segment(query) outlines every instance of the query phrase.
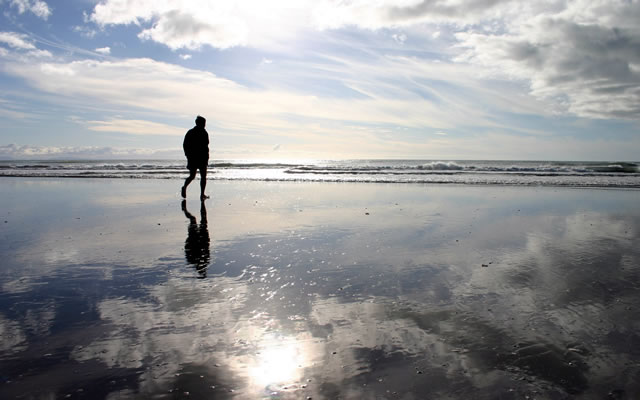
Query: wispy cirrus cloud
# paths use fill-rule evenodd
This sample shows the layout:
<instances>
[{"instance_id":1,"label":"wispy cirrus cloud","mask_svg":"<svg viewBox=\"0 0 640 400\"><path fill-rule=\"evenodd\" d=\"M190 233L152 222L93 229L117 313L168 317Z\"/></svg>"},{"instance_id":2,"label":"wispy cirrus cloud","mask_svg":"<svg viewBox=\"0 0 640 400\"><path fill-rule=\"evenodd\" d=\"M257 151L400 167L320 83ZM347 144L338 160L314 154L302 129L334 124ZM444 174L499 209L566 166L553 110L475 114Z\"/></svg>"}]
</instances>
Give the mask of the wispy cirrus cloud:
<instances>
[{"instance_id":1,"label":"wispy cirrus cloud","mask_svg":"<svg viewBox=\"0 0 640 400\"><path fill-rule=\"evenodd\" d=\"M354 98L329 94L322 96L314 95L313 91L287 90L278 86L254 89L217 76L209 72L190 69L149 59L103 60L84 60L68 62L8 62L5 68L11 75L23 79L31 86L42 92L56 96L60 102L68 102L76 107L114 108L125 115L138 111L151 115L171 115L191 121L195 114L205 115L215 129L218 149L231 148L241 141L256 151L254 142L270 141L262 150L270 149L273 143L280 143L290 150L312 157L335 155L346 159L357 149L362 157L368 153L380 156L391 148L400 155L428 154L443 147L417 132L460 129L460 114L465 116L464 124L489 129L511 129L495 123L488 111L494 107L524 112L532 110L533 105L517 101L517 96L510 97L506 88L468 80L469 73L463 65L437 63L427 64L400 57L383 57L376 64L336 57L332 63L314 65L312 76L306 66L290 65L288 79L325 79L331 77L358 95ZM142 118L105 118L85 124L90 130L150 135L182 135L184 130ZM455 82L466 90L450 94L438 87L438 82L420 82L423 78L437 76L451 86ZM476 106L479 99L490 94L491 99L482 110ZM413 130L414 134L404 139L400 128ZM407 85L384 83L398 81L399 77L405 77ZM455 143L447 153L455 153Z\"/></svg>"},{"instance_id":2,"label":"wispy cirrus cloud","mask_svg":"<svg viewBox=\"0 0 640 400\"><path fill-rule=\"evenodd\" d=\"M25 120L29 119L32 115L25 108L23 104L16 104L4 98L0 97L0 116L2 116L14 119L20 119ZM0 51L0 56L2 55Z\"/></svg>"},{"instance_id":3,"label":"wispy cirrus cloud","mask_svg":"<svg viewBox=\"0 0 640 400\"><path fill-rule=\"evenodd\" d=\"M369 29L408 26L420 23L447 24L456 32L456 47L462 51L454 57L455 61L479 66L479 73L528 82L531 94L539 98L552 99L558 111L583 117L637 119L640 114L640 24L640 3L620 0L529 2L510 0L476 0L465 2L441 0L406 1L381 1L371 5L366 1L338 2L327 0L320 3L315 12L320 25L326 28L337 28L353 25Z\"/></svg>"},{"instance_id":4,"label":"wispy cirrus cloud","mask_svg":"<svg viewBox=\"0 0 640 400\"><path fill-rule=\"evenodd\" d=\"M117 118L114 118L103 121L92 120L86 122L87 128L94 131L115 132L137 135L163 135L180 136L184 135L185 129L184 127L178 127L156 122L141 120L137 120Z\"/></svg>"},{"instance_id":5,"label":"wispy cirrus cloud","mask_svg":"<svg viewBox=\"0 0 640 400\"><path fill-rule=\"evenodd\" d=\"M479 148L494 151L499 147L516 149L519 145L507 146L510 141L494 142L488 147L474 139L463 140L455 136L423 135L418 132L451 132L469 126L495 132L512 132L521 130L515 126L493 120L492 109L520 113L545 113L541 105L518 95L513 88L473 77L473 68L464 64L432 62L399 56L379 56L374 62L324 54L325 61L313 63L298 61L280 62L279 67L288 69L287 82L312 80L344 85L353 95L332 94L316 95L313 88L288 88L278 86L278 80L268 79L271 85L255 90L211 73L148 59L49 61L14 59L5 63L5 71L39 91L56 97L59 103L68 102L78 109L85 107L112 110L124 116L143 111L148 118L105 117L81 124L90 130L140 135L182 135L185 129L154 121L153 115L171 115L191 121L195 113L207 116L215 128L216 151L241 154L239 142L253 154L270 152L274 143L280 143L289 151L309 157L330 156L348 158L358 149L360 158L374 154L382 157L391 147L395 153L410 158L443 153L459 159L463 149L477 156ZM522 130L523 135L542 137L533 130ZM265 143L267 137L269 143L258 147L254 142ZM408 128L414 133L406 136Z\"/></svg>"},{"instance_id":6,"label":"wispy cirrus cloud","mask_svg":"<svg viewBox=\"0 0 640 400\"><path fill-rule=\"evenodd\" d=\"M299 32L358 28L367 30L406 29L391 36L400 44L411 38L412 28L421 25L432 25L438 39L441 26L454 33L450 57L456 62L475 66L478 74L526 82L533 96L554 102L556 112L591 118L612 118L637 119L640 114L640 24L640 3L621 0L591 0L531 2L516 0L475 0L463 2L448 0L382 0L374 2L364 0L342 1L335 0L269 2L270 12L262 14L259 3L252 1L238 1L231 5L221 2L129 0L125 2L106 0L95 7L90 19L101 25L140 24L139 38L164 44L173 49L196 49L206 45L218 48L241 46L268 46L269 38L292 43Z\"/></svg>"}]
</instances>

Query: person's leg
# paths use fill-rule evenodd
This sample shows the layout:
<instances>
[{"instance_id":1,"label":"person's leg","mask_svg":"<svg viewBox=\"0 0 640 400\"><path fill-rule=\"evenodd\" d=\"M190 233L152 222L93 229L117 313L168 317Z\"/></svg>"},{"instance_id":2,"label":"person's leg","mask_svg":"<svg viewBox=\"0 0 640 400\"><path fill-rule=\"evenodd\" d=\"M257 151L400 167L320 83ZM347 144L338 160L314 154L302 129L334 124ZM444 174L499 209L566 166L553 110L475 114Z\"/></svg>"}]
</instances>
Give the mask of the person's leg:
<instances>
[{"instance_id":1,"label":"person's leg","mask_svg":"<svg viewBox=\"0 0 640 400\"><path fill-rule=\"evenodd\" d=\"M186 191L189 184L195 179L196 173L196 169L189 169L189 175L186 179L184 184L181 190L182 197L185 198L186 198Z\"/></svg>"},{"instance_id":2,"label":"person's leg","mask_svg":"<svg viewBox=\"0 0 640 400\"><path fill-rule=\"evenodd\" d=\"M205 164L200 167L200 178L201 196L201 200L207 199L209 197L205 195L206 182L207 168L207 164Z\"/></svg>"}]
</instances>

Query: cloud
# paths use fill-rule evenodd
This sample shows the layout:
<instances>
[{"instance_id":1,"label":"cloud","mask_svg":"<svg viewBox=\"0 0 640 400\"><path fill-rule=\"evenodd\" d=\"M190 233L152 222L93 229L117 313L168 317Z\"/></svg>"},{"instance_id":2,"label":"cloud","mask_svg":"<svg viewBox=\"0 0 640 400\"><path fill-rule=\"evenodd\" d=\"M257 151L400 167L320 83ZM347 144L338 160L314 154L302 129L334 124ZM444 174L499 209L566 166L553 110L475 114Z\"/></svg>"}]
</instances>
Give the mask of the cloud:
<instances>
[{"instance_id":1,"label":"cloud","mask_svg":"<svg viewBox=\"0 0 640 400\"><path fill-rule=\"evenodd\" d=\"M399 98L393 99L371 92L375 88L364 88L382 71L368 70L360 66L361 89L369 92L370 96L357 100L319 97L277 89L253 90L205 71L200 71L146 59L130 59L110 61L83 60L66 63L60 62L9 62L5 67L9 74L25 79L30 85L44 92L55 94L62 100L81 102L94 102L190 116L195 113L214 114L216 119L229 127L259 131L279 131L284 127L298 131L300 124L287 122L281 115L286 113L304 118L318 118L337 121L342 120L365 121L369 124L388 123L418 126L433 123L433 118L442 121L441 112L432 104L399 89L397 96L410 96L405 99ZM351 65L346 65L345 70L352 70ZM451 125L441 121L440 125Z\"/></svg>"},{"instance_id":2,"label":"cloud","mask_svg":"<svg viewBox=\"0 0 640 400\"><path fill-rule=\"evenodd\" d=\"M455 13L421 14L422 22L448 20L451 25L438 27L441 37L459 44L434 62L414 55L421 38L432 40L433 27L406 28L374 35L388 46L395 31L398 40L409 34L412 39L404 44L410 55L386 54L369 41L361 52L342 55L314 46L313 57L278 57L277 51L262 57L265 64L276 55L278 68L254 68L250 75L240 70L234 76L242 85L209 72L142 58L105 60L83 59L12 59L2 65L9 78L17 78L60 103L92 111L109 109L110 114L92 117L91 129L136 134L167 134L176 127L153 126L125 111L143 111L191 119L200 112L214 122L217 138L226 136L225 148L250 148L268 154L273 147L263 143L280 143L284 148L316 157L318 153L347 157L356 149L364 154L386 155L392 147L395 153L416 156L447 154L459 156L457 143L482 156L476 149L485 147L478 137L460 142L461 132L475 130L484 139L487 135L522 136L540 141L540 134L519 128L519 121L501 122L498 113L548 115L554 110L587 115L586 104L600 113L632 118L634 79L640 70L640 62L628 62L627 86L604 87L596 91L599 82L586 80L580 70L563 80L551 73L569 65L572 60L557 53L575 44L597 54L597 43L586 39L597 38L603 32L616 33L598 27L603 24L618 25L619 46L604 45L603 62L629 59L628 52L634 49L633 24L609 9L594 14L611 17L590 25L570 24L566 21L585 19L587 11L563 6L541 11L533 6L523 8L520 15L511 9L517 2L493 2L489 10L478 14L477 26L459 25L472 19L472 14ZM99 14L105 24L127 21L142 34L148 32L148 40L166 40L154 35L168 32L169 27L159 24L163 16L170 17L176 33L174 46L195 47L209 40L200 35L210 31L212 20L201 26L205 14L196 17L190 5L174 14L164 2L146 3L130 0L119 14ZM3 31L4 42L35 49L34 42L25 35ZM322 35L335 45L355 46L351 36L325 31ZM584 50L581 59L574 58L578 66L596 63L597 59ZM513 155L512 148L491 140L491 155L504 146ZM392 26L402 19L390 17L376 19ZM488 23L508 15L514 18L514 23L504 20L495 26ZM101 5L115 5L107 0L97 6L90 18L96 19ZM521 88L530 83L534 97L525 95ZM130 120L109 119L108 115L130 115ZM622 79L620 74L607 73L608 80ZM246 16L232 8L227 9L229 15ZM187 27L189 21L197 21L192 33ZM539 147L559 142L545 139ZM394 130L398 126L412 130L408 133ZM256 32L252 30L248 36L250 44ZM432 132L447 132L450 136L436 135ZM515 84L505 82L504 77L515 80ZM417 23L407 16L406 23ZM371 25L363 19L361 27ZM446 58L456 54L455 62ZM373 37L364 31L363 37Z\"/></svg>"},{"instance_id":3,"label":"cloud","mask_svg":"<svg viewBox=\"0 0 640 400\"><path fill-rule=\"evenodd\" d=\"M500 6L518 2L511 0L471 0L467 1L435 0L381 0L373 2L366 0L341 1L337 0L319 0L312 11L315 24L322 29L335 29L347 26L356 26L367 29L393 28L425 23L442 23L471 24L484 19L498 18L502 12Z\"/></svg>"},{"instance_id":4,"label":"cloud","mask_svg":"<svg viewBox=\"0 0 640 400\"><path fill-rule=\"evenodd\" d=\"M401 34L393 34L392 37L394 40L401 44L405 44L404 43L407 39L407 35L403 33L399 33Z\"/></svg>"},{"instance_id":5,"label":"cloud","mask_svg":"<svg viewBox=\"0 0 640 400\"><path fill-rule=\"evenodd\" d=\"M37 49L39 50L35 50L28 52L27 56L38 58L52 58L53 54L47 50L43 50Z\"/></svg>"},{"instance_id":6,"label":"cloud","mask_svg":"<svg viewBox=\"0 0 640 400\"><path fill-rule=\"evenodd\" d=\"M153 149L131 148L122 148L91 146L38 146L10 144L0 146L0 159L46 159L69 158L81 159L138 158L165 158L168 156L180 156L175 149Z\"/></svg>"},{"instance_id":7,"label":"cloud","mask_svg":"<svg viewBox=\"0 0 640 400\"><path fill-rule=\"evenodd\" d=\"M80 26L75 26L73 27L73 31L79 33L84 37L90 38L94 38L98 31L87 26L78 25Z\"/></svg>"},{"instance_id":8,"label":"cloud","mask_svg":"<svg viewBox=\"0 0 640 400\"><path fill-rule=\"evenodd\" d=\"M476 21L480 18L500 15L493 10L503 3L513 3L513 1L481 0L462 2L442 0L416 1L412 0L381 0L373 2L365 0L340 1L336 0L275 0L267 3L253 0L243 0L232 2L221 2L190 0L157 1L147 0L105 0L96 5L89 19L100 26L113 25L138 25L141 30L141 38L157 41L173 48L196 48L205 45L221 48L239 45L265 44L265 39L284 39L291 42L300 30L317 29L335 29L347 26L356 26L368 29L405 26L426 22Z\"/></svg>"},{"instance_id":9,"label":"cloud","mask_svg":"<svg viewBox=\"0 0 640 400\"><path fill-rule=\"evenodd\" d=\"M111 52L111 51L110 47L106 46L108 47L97 48L94 50L98 53L105 55L109 55Z\"/></svg>"},{"instance_id":10,"label":"cloud","mask_svg":"<svg viewBox=\"0 0 640 400\"><path fill-rule=\"evenodd\" d=\"M122 1L108 0L97 5L90 17L92 21L102 26L108 25L133 24L141 26L151 24L151 27L142 29L138 37L144 40L152 40L163 44L174 50L183 48L190 49L198 49L203 45L208 45L219 48L225 48L246 44L247 32L246 22L236 17L233 12L234 6L222 3L190 1L164 1L134 0Z\"/></svg>"},{"instance_id":11,"label":"cloud","mask_svg":"<svg viewBox=\"0 0 640 400\"><path fill-rule=\"evenodd\" d=\"M309 0L275 0L267 2L251 0L242 0L230 2L199 0L166 0L162 1L140 0L106 0L95 6L90 16L91 21L103 27L111 25L136 25L140 28L139 37L144 40L152 40L163 44L175 50L183 48L196 49L207 46L223 49L235 46L247 46L261 48L275 48L291 50L291 44L300 38L297 34L312 27L311 9L314 3Z\"/></svg>"},{"instance_id":12,"label":"cloud","mask_svg":"<svg viewBox=\"0 0 640 400\"><path fill-rule=\"evenodd\" d=\"M11 0L10 5L15 8L17 8L18 14L23 14L26 12L30 12L42 19L47 20L52 12L47 3L41 0Z\"/></svg>"},{"instance_id":13,"label":"cloud","mask_svg":"<svg viewBox=\"0 0 640 400\"><path fill-rule=\"evenodd\" d=\"M553 100L555 109L561 113L568 112L582 117L639 119L640 111L640 53L640 3L624 1L595 1L581 0L569 2L525 2L509 0L477 0L462 2L442 0L369 2L357 0L346 2L325 0L315 9L316 24L326 30L354 26L369 29L389 28L419 24L447 24L456 32L457 48L463 50L454 60L482 67L478 72L528 82L533 96Z\"/></svg>"},{"instance_id":14,"label":"cloud","mask_svg":"<svg viewBox=\"0 0 640 400\"><path fill-rule=\"evenodd\" d=\"M26 50L30 50L37 49L35 45L29 41L29 37L27 35L14 32L0 32L0 42L5 43L11 47L17 49Z\"/></svg>"},{"instance_id":15,"label":"cloud","mask_svg":"<svg viewBox=\"0 0 640 400\"><path fill-rule=\"evenodd\" d=\"M513 79L528 84L532 95L552 103L549 109L559 113L570 113L581 117L638 119L640 112L640 21L640 3L619 0L528 2L517 0L472 0L463 2L450 0L381 0L373 2L366 0L277 1L266 4L250 1L239 1L232 4L194 1L107 0L95 6L90 18L99 25L134 24L140 26L139 38L164 44L172 49L198 49L204 45L222 48L237 46L271 46L275 43L292 45L301 31L357 28L374 30L378 29L432 25L430 40L442 40L442 30L455 33L451 38L455 46L445 54L457 62L474 66L476 75ZM407 34L393 34L394 40L404 44Z\"/></svg>"},{"instance_id":16,"label":"cloud","mask_svg":"<svg viewBox=\"0 0 640 400\"><path fill-rule=\"evenodd\" d=\"M0 96L0 116L6 117L11 119L20 120L24 121L33 118L33 113L25 109L24 104L17 103L13 101L5 99Z\"/></svg>"},{"instance_id":17,"label":"cloud","mask_svg":"<svg viewBox=\"0 0 640 400\"><path fill-rule=\"evenodd\" d=\"M166 45L173 50L184 48L193 50L198 49L204 44L208 44L221 49L242 45L246 43L246 28L240 23L233 24L204 21L196 16L176 10L172 10L160 15L151 28L144 30L137 36L142 39L149 39Z\"/></svg>"},{"instance_id":18,"label":"cloud","mask_svg":"<svg viewBox=\"0 0 640 400\"><path fill-rule=\"evenodd\" d=\"M192 58L192 55L188 54L179 54L180 58L184 60L188 60Z\"/></svg>"},{"instance_id":19,"label":"cloud","mask_svg":"<svg viewBox=\"0 0 640 400\"><path fill-rule=\"evenodd\" d=\"M640 27L628 20L628 15L637 15L640 19L640 3L608 2L606 8L602 2L583 2L579 1L560 10L543 12L525 19L519 18L507 27L504 33L486 33L466 32L458 33L457 37L464 51L456 60L486 67L495 74L529 82L532 94L540 98L552 99L560 111L591 118L616 118L637 119L640 114L640 72L632 66L640 65Z\"/></svg>"},{"instance_id":20,"label":"cloud","mask_svg":"<svg viewBox=\"0 0 640 400\"><path fill-rule=\"evenodd\" d=\"M25 50L27 51L20 54L34 58L49 58L53 56L48 50L37 49L30 39L28 35L12 32L0 32L0 43L4 43L14 49L21 50ZM11 54L6 48L0 47L0 56L7 57Z\"/></svg>"},{"instance_id":21,"label":"cloud","mask_svg":"<svg viewBox=\"0 0 640 400\"><path fill-rule=\"evenodd\" d=\"M513 132L514 127L498 125L493 119L492 110L533 113L541 110L540 105L515 95L512 88L472 78L473 69L465 64L427 63L407 57L380 57L376 62L360 61L332 56L333 63L306 63L301 66L279 61L287 71L287 83L298 80L315 80L343 85L358 95L345 97L339 95L313 96L313 88L279 88L277 80L270 80L271 87L252 89L210 73L147 59L89 60L46 62L33 59L6 61L4 68L10 76L22 79L29 85L44 94L54 96L58 105L67 104L75 109L91 111L108 109L115 113L127 115L137 111L151 112L155 115L170 115L190 121L196 113L206 116L215 133L217 154L248 152L257 157L273 153L273 145L260 145L267 136L272 143L280 143L288 154L298 157L352 158L356 151L359 157L386 156L391 148L396 156L406 156L411 158L452 156L459 157L467 150L476 155L485 146L477 139L461 142L447 137L423 135L419 132L460 131L460 115L464 115L465 124L488 131ZM90 129L135 134L182 134L183 129L133 118L128 120L119 118L94 118ZM490 149L492 154L505 147L502 140ZM413 131L409 136L393 127L402 127ZM442 83L457 90L442 90Z\"/></svg>"},{"instance_id":22,"label":"cloud","mask_svg":"<svg viewBox=\"0 0 640 400\"><path fill-rule=\"evenodd\" d=\"M112 119L104 121L87 121L88 129L95 131L118 132L139 135L164 135L179 136L183 135L185 130L184 127L177 127L165 124L142 120Z\"/></svg>"}]
</instances>

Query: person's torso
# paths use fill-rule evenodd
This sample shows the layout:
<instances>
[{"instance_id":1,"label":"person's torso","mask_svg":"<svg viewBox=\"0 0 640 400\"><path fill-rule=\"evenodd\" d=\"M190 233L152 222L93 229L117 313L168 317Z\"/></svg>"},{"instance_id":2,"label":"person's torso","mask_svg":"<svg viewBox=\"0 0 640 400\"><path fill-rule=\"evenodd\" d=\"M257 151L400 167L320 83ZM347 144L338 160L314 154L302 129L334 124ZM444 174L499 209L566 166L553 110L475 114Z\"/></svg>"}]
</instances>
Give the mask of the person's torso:
<instances>
[{"instance_id":1,"label":"person's torso","mask_svg":"<svg viewBox=\"0 0 640 400\"><path fill-rule=\"evenodd\" d=\"M187 132L187 137L185 141L185 151L189 157L208 158L208 151L209 153L208 144L209 144L208 135L207 131L203 128L198 127L196 126Z\"/></svg>"}]
</instances>

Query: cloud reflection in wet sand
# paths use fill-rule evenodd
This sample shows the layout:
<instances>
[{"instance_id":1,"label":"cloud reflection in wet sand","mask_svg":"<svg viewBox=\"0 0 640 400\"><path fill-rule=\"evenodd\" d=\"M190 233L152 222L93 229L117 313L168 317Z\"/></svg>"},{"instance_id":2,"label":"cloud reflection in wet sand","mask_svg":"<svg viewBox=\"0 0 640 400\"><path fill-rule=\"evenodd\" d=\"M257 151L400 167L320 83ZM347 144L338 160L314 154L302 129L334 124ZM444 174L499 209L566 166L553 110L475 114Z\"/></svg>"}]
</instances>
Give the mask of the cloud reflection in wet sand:
<instances>
[{"instance_id":1,"label":"cloud reflection in wet sand","mask_svg":"<svg viewBox=\"0 0 640 400\"><path fill-rule=\"evenodd\" d=\"M636 378L640 372L638 344L639 251L636 245L640 229L637 191L559 190L524 188L487 188L368 185L261 184L251 185L217 183L220 190L206 211L212 256L204 279L201 271L189 267L181 250L190 223L178 206L172 205L165 241L175 232L175 253L140 269L138 264L93 266L88 272L82 264L58 264L67 271L41 277L47 285L32 279L11 299L31 302L37 311L9 307L9 294L0 296L0 329L14 333L11 345L3 346L0 361L18 372L0 387L0 393L13 394L54 371L88 368L92 377L42 385L40 394L82 389L99 397L185 396L227 398L388 398L563 398L572 394L594 399L611 395L636 396L640 391ZM50 352L59 362L36 361L35 342L51 340ZM116 214L111 229L122 231ZM59 334L68 334L75 339L63 340ZM76 295L76 304L64 297ZM91 282L93 292L83 289ZM82 310L75 318L68 314Z\"/></svg>"}]
</instances>

